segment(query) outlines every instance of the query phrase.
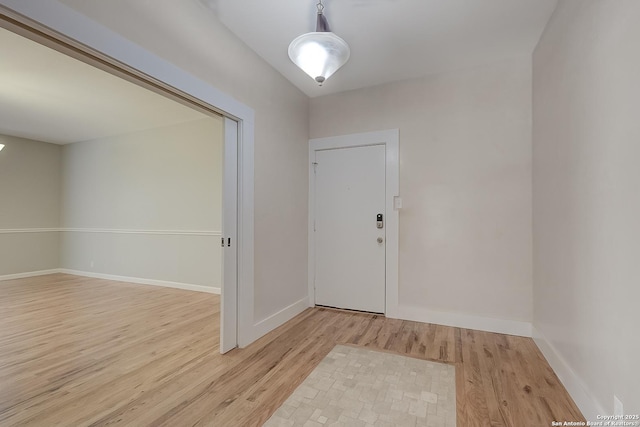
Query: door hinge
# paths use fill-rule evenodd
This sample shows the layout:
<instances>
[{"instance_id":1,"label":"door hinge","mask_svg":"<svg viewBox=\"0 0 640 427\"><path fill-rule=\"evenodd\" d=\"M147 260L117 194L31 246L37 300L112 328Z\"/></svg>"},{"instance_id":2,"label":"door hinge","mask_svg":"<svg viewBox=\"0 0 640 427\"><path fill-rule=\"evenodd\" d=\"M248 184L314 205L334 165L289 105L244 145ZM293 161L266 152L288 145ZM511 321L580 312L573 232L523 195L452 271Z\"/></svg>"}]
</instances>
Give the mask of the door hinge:
<instances>
[{"instance_id":1,"label":"door hinge","mask_svg":"<svg viewBox=\"0 0 640 427\"><path fill-rule=\"evenodd\" d=\"M225 247L225 239L223 236L221 239L221 247Z\"/></svg>"},{"instance_id":2,"label":"door hinge","mask_svg":"<svg viewBox=\"0 0 640 427\"><path fill-rule=\"evenodd\" d=\"M228 242L227 246L230 247L231 247L231 239L229 236L228 241Z\"/></svg>"},{"instance_id":3,"label":"door hinge","mask_svg":"<svg viewBox=\"0 0 640 427\"><path fill-rule=\"evenodd\" d=\"M314 169L314 175L317 171L318 162L317 164L317 162L313 162L312 164Z\"/></svg>"}]
</instances>

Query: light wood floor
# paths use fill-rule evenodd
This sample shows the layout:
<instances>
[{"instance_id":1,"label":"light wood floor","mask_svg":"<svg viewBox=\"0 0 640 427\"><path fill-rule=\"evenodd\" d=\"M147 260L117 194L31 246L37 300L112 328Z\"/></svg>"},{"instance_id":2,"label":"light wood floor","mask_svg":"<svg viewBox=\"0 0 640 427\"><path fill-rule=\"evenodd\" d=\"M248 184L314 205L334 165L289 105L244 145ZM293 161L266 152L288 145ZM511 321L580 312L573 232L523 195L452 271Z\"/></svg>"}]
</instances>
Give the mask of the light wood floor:
<instances>
[{"instance_id":1,"label":"light wood floor","mask_svg":"<svg viewBox=\"0 0 640 427\"><path fill-rule=\"evenodd\" d=\"M331 349L337 343L348 343L456 364L458 426L550 426L552 420L584 420L566 392L531 339L390 319L373 315L311 308L247 348L222 355L218 354L219 297L208 294L56 274L34 278L0 282L0 425L71 426L90 425L165 426L260 426Z\"/></svg>"}]
</instances>

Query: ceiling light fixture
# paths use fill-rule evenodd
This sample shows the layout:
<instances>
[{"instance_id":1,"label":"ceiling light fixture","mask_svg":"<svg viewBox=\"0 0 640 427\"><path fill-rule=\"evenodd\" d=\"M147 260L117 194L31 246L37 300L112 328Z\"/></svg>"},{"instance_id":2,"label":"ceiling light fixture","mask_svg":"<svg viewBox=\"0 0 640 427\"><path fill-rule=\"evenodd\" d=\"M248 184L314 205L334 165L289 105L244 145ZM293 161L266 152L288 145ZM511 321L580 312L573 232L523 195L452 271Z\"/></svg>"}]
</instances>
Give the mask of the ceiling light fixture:
<instances>
[{"instance_id":1,"label":"ceiling light fixture","mask_svg":"<svg viewBox=\"0 0 640 427\"><path fill-rule=\"evenodd\" d=\"M291 61L317 82L320 86L333 74L346 63L350 56L350 49L348 45L345 41L330 30L328 22L323 13L324 7L322 0L318 0L317 7L317 20L316 31L304 34L293 40L289 46L288 51Z\"/></svg>"},{"instance_id":2,"label":"ceiling light fixture","mask_svg":"<svg viewBox=\"0 0 640 427\"><path fill-rule=\"evenodd\" d=\"M6 146L4 144L0 144L0 151L2 151L2 149Z\"/></svg>"}]
</instances>

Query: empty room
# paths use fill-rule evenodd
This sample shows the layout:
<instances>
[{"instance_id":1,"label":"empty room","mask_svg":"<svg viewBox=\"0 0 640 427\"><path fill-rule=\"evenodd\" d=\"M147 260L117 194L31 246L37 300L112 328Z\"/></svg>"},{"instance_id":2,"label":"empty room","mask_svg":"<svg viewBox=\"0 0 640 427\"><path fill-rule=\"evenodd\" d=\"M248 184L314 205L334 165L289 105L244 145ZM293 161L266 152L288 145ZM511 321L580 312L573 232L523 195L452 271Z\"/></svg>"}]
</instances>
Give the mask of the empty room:
<instances>
[{"instance_id":1,"label":"empty room","mask_svg":"<svg viewBox=\"0 0 640 427\"><path fill-rule=\"evenodd\" d=\"M640 2L634 0L275 0L271 2L227 0L0 0L0 426L408 426L640 426L639 318L640 159Z\"/></svg>"}]
</instances>

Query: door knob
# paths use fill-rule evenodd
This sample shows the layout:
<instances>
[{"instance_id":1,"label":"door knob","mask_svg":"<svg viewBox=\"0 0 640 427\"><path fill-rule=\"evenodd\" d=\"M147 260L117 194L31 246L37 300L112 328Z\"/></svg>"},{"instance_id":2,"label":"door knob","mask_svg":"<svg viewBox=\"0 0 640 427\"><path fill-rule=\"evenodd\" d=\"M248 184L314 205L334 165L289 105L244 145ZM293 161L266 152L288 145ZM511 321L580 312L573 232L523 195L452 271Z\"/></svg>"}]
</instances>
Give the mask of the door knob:
<instances>
[{"instance_id":1,"label":"door knob","mask_svg":"<svg viewBox=\"0 0 640 427\"><path fill-rule=\"evenodd\" d=\"M383 243L383 239L382 237L378 237L377 240L377 241L379 244Z\"/></svg>"}]
</instances>

